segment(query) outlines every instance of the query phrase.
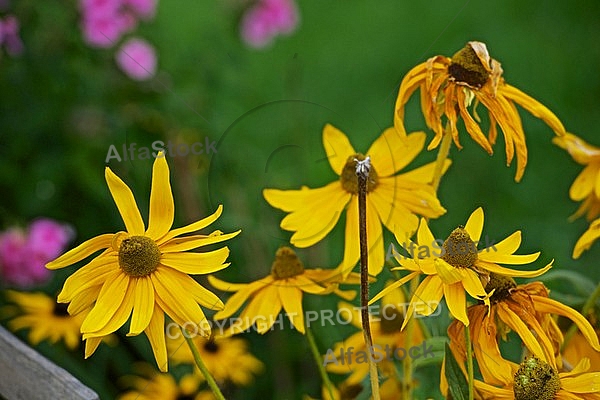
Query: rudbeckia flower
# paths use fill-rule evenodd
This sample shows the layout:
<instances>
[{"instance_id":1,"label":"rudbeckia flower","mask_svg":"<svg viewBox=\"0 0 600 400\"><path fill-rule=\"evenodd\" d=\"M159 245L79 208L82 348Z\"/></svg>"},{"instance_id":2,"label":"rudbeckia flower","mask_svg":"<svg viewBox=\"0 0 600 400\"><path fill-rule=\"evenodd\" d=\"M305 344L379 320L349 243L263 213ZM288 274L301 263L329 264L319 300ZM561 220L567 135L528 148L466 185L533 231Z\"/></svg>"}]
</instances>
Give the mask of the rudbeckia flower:
<instances>
[{"instance_id":1,"label":"rudbeckia flower","mask_svg":"<svg viewBox=\"0 0 600 400\"><path fill-rule=\"evenodd\" d=\"M392 128L385 130L364 155L354 150L347 137L329 123L323 130L323 142L331 168L340 177L336 181L317 189L302 188L298 190L265 189L262 194L272 206L289 213L281 222L281 228L293 232L290 243L299 248L309 247L322 240L336 225L342 213L346 210L345 247L342 265L345 276L353 269L359 259L358 180L355 172L357 160L364 160L366 155L370 157L371 165L366 197L367 233L369 252L369 274L376 275L383 269L385 259L382 226L402 237L411 237L418 225L417 214L429 218L436 218L445 212L430 184L434 167L432 163L403 174L395 174L408 165L422 151L426 135L421 132L413 133L403 138ZM446 167L451 164L447 160Z\"/></svg>"},{"instance_id":2,"label":"rudbeckia flower","mask_svg":"<svg viewBox=\"0 0 600 400\"><path fill-rule=\"evenodd\" d=\"M238 386L246 386L252 383L255 376L264 370L264 364L252 355L248 350L247 342L243 339L239 338L216 337L206 338L197 335L192 338L206 367L215 380L221 385L226 382L230 382ZM174 364L195 364L192 352L186 344L184 338L181 334L174 338L170 338L167 342L168 353L171 354L170 359ZM202 374L196 369L199 378Z\"/></svg>"},{"instance_id":3,"label":"rudbeckia flower","mask_svg":"<svg viewBox=\"0 0 600 400\"><path fill-rule=\"evenodd\" d=\"M428 146L429 150L436 148L445 133L442 124L442 117L446 116L447 126L456 146L462 148L459 139L457 125L459 117L463 120L468 133L477 143L491 155L497 136L497 125L499 125L504 135L507 165L511 163L516 150L517 160L516 182L521 181L527 162L527 147L520 117L515 105L520 105L536 117L542 119L558 135L565 135L565 130L561 122L550 110L533 98L505 82L502 76L503 71L499 62L490 57L486 45L481 42L471 41L451 58L439 55L431 58L410 70L402 80L395 107L395 117L394 124L399 133L404 133L404 108L409 99L417 89L421 89L421 107L427 126L435 132L435 136ZM484 135L480 126L481 121L475 109L480 102L488 111L490 126L488 136Z\"/></svg>"},{"instance_id":4,"label":"rudbeckia flower","mask_svg":"<svg viewBox=\"0 0 600 400\"><path fill-rule=\"evenodd\" d=\"M521 242L521 232L518 231L496 244L492 244L482 249L477 248L483 230L484 216L481 206L473 212L464 226L456 228L443 243L434 237L425 220L421 221L417 235L418 243L409 242L405 249L414 257L410 258L396 253L395 258L401 265L392 270L405 270L411 272L386 288L371 300L370 304L376 301L395 288L402 285L420 274L426 275L413 295L402 328L406 325L415 310L420 315L431 315L437 308L438 303L444 297L451 314L465 325L470 325L466 310L466 292L475 299L483 301L486 306L490 306L489 295L485 290L490 272L515 277L537 277L551 268L551 263L537 271L520 271L502 267L497 263L519 265L533 262L538 258L540 253L521 255L514 254ZM418 304L426 304L428 307L418 307Z\"/></svg>"},{"instance_id":5,"label":"rudbeckia flower","mask_svg":"<svg viewBox=\"0 0 600 400\"><path fill-rule=\"evenodd\" d=\"M92 343L86 351L86 358L92 354L103 336L114 332L130 320L128 336L133 336L145 332L151 344L158 366L164 372L167 368L167 359L164 324L165 313L181 327L190 321L201 325L207 319L199 305L212 309L221 309L223 304L216 295L201 286L189 274L206 274L220 270L230 265L225 262L230 251L226 247L206 252L185 252L199 247L221 242L237 235L239 231L227 234L216 231L209 235L178 236L205 228L217 219L223 210L221 206L211 216L181 228L171 230L174 218L174 205L165 155L162 151L154 161L150 202L149 225L146 229L133 195L128 186L107 167L105 171L105 177L110 191L126 227L126 231L113 234L102 234L85 242L45 265L50 269L63 268L78 262L97 252L101 253L67 279L58 297L59 303L70 303L68 310L73 315L93 306L81 325L82 338ZM211 332L205 329L204 333L207 337Z\"/></svg>"},{"instance_id":6,"label":"rudbeckia flower","mask_svg":"<svg viewBox=\"0 0 600 400\"><path fill-rule=\"evenodd\" d=\"M344 281L340 270L305 269L303 264L291 248L284 246L277 251L269 276L248 284L241 284L229 283L218 279L211 275L208 279L211 285L220 290L231 292L236 292L226 301L224 309L214 314L214 319L218 321L232 316L248 300L248 304L237 318L233 318L233 323L225 329L224 335L240 333L255 325L257 333L264 334L273 327L281 310L284 310L291 324L301 333L305 333L304 313L302 305L303 293L323 295L334 293L345 299L350 300L356 296L356 291L342 291L338 289L339 283L350 284L358 284L360 280L359 274L353 273ZM279 322L280 330L284 323Z\"/></svg>"},{"instance_id":7,"label":"rudbeckia flower","mask_svg":"<svg viewBox=\"0 0 600 400\"><path fill-rule=\"evenodd\" d=\"M6 294L8 300L18 305L18 310L10 306L3 307L3 313L17 314L17 316L9 321L8 326L12 331L16 331L29 328L28 340L34 346L47 339L51 343L56 343L63 340L67 348L72 350L77 348L80 342L80 329L83 319L83 315L79 314L74 316L68 315L67 308L64 304L58 304L54 299L43 293L32 293L12 291L7 291Z\"/></svg>"}]
</instances>

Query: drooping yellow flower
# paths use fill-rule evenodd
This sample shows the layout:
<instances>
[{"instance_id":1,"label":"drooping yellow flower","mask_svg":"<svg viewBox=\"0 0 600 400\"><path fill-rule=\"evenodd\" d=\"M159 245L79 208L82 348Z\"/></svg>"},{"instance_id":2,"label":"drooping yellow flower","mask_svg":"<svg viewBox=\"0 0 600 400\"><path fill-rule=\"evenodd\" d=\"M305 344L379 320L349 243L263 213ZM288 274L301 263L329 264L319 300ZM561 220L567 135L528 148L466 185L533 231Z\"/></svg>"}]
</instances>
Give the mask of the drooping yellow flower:
<instances>
[{"instance_id":1,"label":"drooping yellow flower","mask_svg":"<svg viewBox=\"0 0 600 400\"><path fill-rule=\"evenodd\" d=\"M83 314L73 316L69 315L65 305L57 303L54 299L43 293L32 293L12 291L7 291L6 294L8 300L18 305L19 310L16 311L17 316L9 321L8 326L12 331L16 331L29 328L28 340L34 346L47 339L51 343L56 343L62 339L69 349L76 349L80 341L80 328L83 321ZM8 310L9 305L4 310Z\"/></svg>"},{"instance_id":2,"label":"drooping yellow flower","mask_svg":"<svg viewBox=\"0 0 600 400\"><path fill-rule=\"evenodd\" d=\"M305 269L303 264L291 248L285 246L278 249L271 270L271 275L248 284L241 284L229 283L218 279L211 275L208 280L216 288L224 291L235 292L226 302L224 309L214 314L214 319L218 321L232 316L249 299L248 304L237 318L232 318L233 322L224 329L224 334L229 335L243 332L254 325L257 332L263 334L270 330L277 321L280 330L284 324L278 321L278 316L283 319L280 313L283 308L291 324L301 333L305 334L305 322L302 304L303 293L317 294L321 295L334 293L345 299L350 300L356 296L356 291L342 291L338 289L339 283L350 284L358 284L360 280L359 275L353 272L345 281L339 269L326 270L318 269Z\"/></svg>"},{"instance_id":3,"label":"drooping yellow flower","mask_svg":"<svg viewBox=\"0 0 600 400\"><path fill-rule=\"evenodd\" d=\"M252 383L255 376L264 370L264 364L249 352L247 342L240 338L212 337L208 339L195 334L192 339L206 367L218 384L223 385L226 381L238 386L246 386ZM195 364L193 355L182 334L178 334L167 340L167 347L171 362L177 364ZM196 370L200 376L200 372Z\"/></svg>"},{"instance_id":4,"label":"drooping yellow flower","mask_svg":"<svg viewBox=\"0 0 600 400\"><path fill-rule=\"evenodd\" d=\"M443 243L434 237L425 220L421 221L417 235L417 243L410 242L404 245L411 258L396 253L395 257L401 266L393 269L410 271L410 273L386 288L371 300L370 305L393 289L402 285L420 274L426 275L413 295L402 328L406 325L415 310L420 315L431 315L437 308L438 304L444 296L451 314L465 325L470 324L466 311L466 293L476 299L481 300L489 307L489 295L484 288L491 273L515 277L536 277L551 269L552 263L539 270L531 271L522 271L505 268L497 264L509 264L518 265L530 263L536 260L540 253L521 255L514 254L521 242L521 232L517 231L498 243L489 243L482 249L477 248L483 230L484 216L481 206L473 212L464 226L456 228ZM426 304L428 307L418 307L418 304Z\"/></svg>"},{"instance_id":5,"label":"drooping yellow flower","mask_svg":"<svg viewBox=\"0 0 600 400\"><path fill-rule=\"evenodd\" d=\"M86 359L94 352L102 337L114 332L130 320L129 336L145 332L151 344L158 366L163 371L167 371L167 358L164 325L165 313L181 326L190 321L199 324L207 319L199 305L212 309L221 309L223 304L216 295L199 285L189 274L206 274L220 270L230 265L225 262L230 251L226 247L202 253L185 251L224 241L237 235L239 231L227 234L216 231L209 235L178 236L205 228L217 219L222 211L221 205L213 215L184 227L171 230L174 217L174 206L169 177L169 169L162 151L154 161L148 229L146 229L133 195L128 186L107 167L105 171L105 177L110 191L125 224L126 232L100 235L83 243L45 266L50 269L62 268L78 262L97 252L101 253L67 279L58 298L58 302L69 303L69 313L76 314L92 306L91 310L82 323L81 332L90 345L86 350ZM211 331L203 331L206 336Z\"/></svg>"},{"instance_id":6,"label":"drooping yellow flower","mask_svg":"<svg viewBox=\"0 0 600 400\"><path fill-rule=\"evenodd\" d=\"M323 142L330 165L340 179L318 189L302 188L298 190L265 189L262 194L272 206L289 213L281 222L281 228L293 232L290 243L299 248L309 247L322 240L336 225L342 213L346 210L345 247L342 265L345 276L353 269L359 259L358 192L358 182L355 170L357 160L364 160L366 156L370 157L371 167L367 189L367 233L369 252L369 274L376 275L382 270L384 263L384 249L382 225L401 236L411 237L418 225L417 214L430 218L436 218L445 212L430 184L434 167L432 163L403 174L395 174L408 165L422 150L425 139L424 132L416 132L402 138L393 128L385 130L364 155L354 150L347 137L329 123L323 130ZM446 168L451 164L447 161Z\"/></svg>"},{"instance_id":7,"label":"drooping yellow flower","mask_svg":"<svg viewBox=\"0 0 600 400\"><path fill-rule=\"evenodd\" d=\"M497 125L499 125L504 135L507 165L511 164L515 151L517 156L517 168L515 180L520 182L527 163L527 148L521 120L515 105L520 105L536 117L542 119L559 136L565 134L565 130L559 119L547 108L536 100L504 81L500 63L489 56L486 45L481 42L471 41L451 58L443 56L435 56L416 66L408 72L401 83L395 107L395 127L401 133L405 132L404 123L404 108L409 99L417 89L421 89L421 107L427 126L435 132L435 136L428 146L429 150L436 148L440 143L444 133L441 117L445 117L456 147L461 148L458 134L457 123L459 117L463 120L468 133L477 143L491 155L497 136ZM488 137L484 135L480 126L481 121L475 109L480 102L488 111L490 127Z\"/></svg>"},{"instance_id":8,"label":"drooping yellow flower","mask_svg":"<svg viewBox=\"0 0 600 400\"><path fill-rule=\"evenodd\" d=\"M583 201L578 210L571 217L572 220L586 214L587 221L592 221L589 226L576 243L573 252L573 259L579 258L582 253L590 248L595 241L600 237L600 218L596 219L600 214L600 148L591 145L575 135L568 133L565 136L553 138L554 143L568 152L577 163L586 166L575 180L570 188L569 194L571 199L575 201Z\"/></svg>"},{"instance_id":9,"label":"drooping yellow flower","mask_svg":"<svg viewBox=\"0 0 600 400\"><path fill-rule=\"evenodd\" d=\"M165 373L156 373L149 365L142 364L135 366L141 376L125 376L121 381L134 388L118 397L118 400L178 400L182 399L199 400L214 400L215 398L210 391L199 391L199 386L202 381L198 376L190 374L183 376L178 383L172 375Z\"/></svg>"}]
</instances>

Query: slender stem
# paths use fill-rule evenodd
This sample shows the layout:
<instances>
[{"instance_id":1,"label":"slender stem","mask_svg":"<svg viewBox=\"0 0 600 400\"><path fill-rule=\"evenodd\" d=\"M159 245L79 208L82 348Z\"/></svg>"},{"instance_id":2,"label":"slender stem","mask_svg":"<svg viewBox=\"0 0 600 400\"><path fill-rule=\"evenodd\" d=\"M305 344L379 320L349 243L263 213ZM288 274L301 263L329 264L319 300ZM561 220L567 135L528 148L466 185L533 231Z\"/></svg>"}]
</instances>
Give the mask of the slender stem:
<instances>
[{"instance_id":1,"label":"slender stem","mask_svg":"<svg viewBox=\"0 0 600 400\"><path fill-rule=\"evenodd\" d=\"M581 314L586 318L593 309L597 300L600 296L600 281L594 291L587 300L584 305L582 309ZM577 331L578 329L577 325L573 323L570 327L565 335L563 343L560 350L564 350L569 342Z\"/></svg>"},{"instance_id":2,"label":"slender stem","mask_svg":"<svg viewBox=\"0 0 600 400\"><path fill-rule=\"evenodd\" d=\"M450 126L448 122L445 128L444 133L438 152L436 159L434 170L434 175L432 181L432 185L433 189L437 192L441 179L443 173L444 167L445 162L448 156L452 141L452 136L450 130Z\"/></svg>"},{"instance_id":3,"label":"slender stem","mask_svg":"<svg viewBox=\"0 0 600 400\"><path fill-rule=\"evenodd\" d=\"M310 348L318 368L319 372L324 383L327 388L330 400L334 400L333 389L333 385L325 369L324 363L320 353L317 346L314 336L309 326L306 326L306 336L308 340Z\"/></svg>"},{"instance_id":4,"label":"slender stem","mask_svg":"<svg viewBox=\"0 0 600 400\"><path fill-rule=\"evenodd\" d=\"M469 400L473 400L474 396L474 378L473 365L472 346L470 334L470 330L468 326L465 326L465 335L467 358L468 387L469 391Z\"/></svg>"},{"instance_id":5,"label":"slender stem","mask_svg":"<svg viewBox=\"0 0 600 400\"><path fill-rule=\"evenodd\" d=\"M211 374L203 362L200 355L198 350L193 340L187 332L182 328L181 329L184 337L193 355L196 364L202 373L217 400L225 400L225 398L221 392L216 382Z\"/></svg>"},{"instance_id":6,"label":"slender stem","mask_svg":"<svg viewBox=\"0 0 600 400\"><path fill-rule=\"evenodd\" d=\"M412 371L413 373L412 357L405 357L403 361L403 389L405 393L404 399L412 399ZM415 322L414 317L408 321L406 329L407 329L406 336L406 347L412 346L413 339L415 326ZM419 276L415 276L410 283L410 294L411 296L415 293L419 283Z\"/></svg>"},{"instance_id":7,"label":"slender stem","mask_svg":"<svg viewBox=\"0 0 600 400\"><path fill-rule=\"evenodd\" d=\"M369 363L369 371L372 395L373 400L380 400L377 368L373 356L373 345L368 308L369 296L368 254L366 208L367 182L369 178L370 164L370 158L368 157L363 161L357 161L356 172L358 180L358 191L359 225L360 254L361 268L361 317L365 344L369 355L368 359Z\"/></svg>"}]
</instances>

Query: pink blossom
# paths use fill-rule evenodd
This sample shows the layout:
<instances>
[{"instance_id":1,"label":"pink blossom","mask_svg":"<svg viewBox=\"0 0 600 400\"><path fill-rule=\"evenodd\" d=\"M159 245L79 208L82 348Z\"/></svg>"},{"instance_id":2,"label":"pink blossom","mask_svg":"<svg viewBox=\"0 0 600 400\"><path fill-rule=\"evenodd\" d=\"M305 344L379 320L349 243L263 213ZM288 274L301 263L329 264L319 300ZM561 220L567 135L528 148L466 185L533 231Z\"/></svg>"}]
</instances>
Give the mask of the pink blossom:
<instances>
[{"instance_id":1,"label":"pink blossom","mask_svg":"<svg viewBox=\"0 0 600 400\"><path fill-rule=\"evenodd\" d=\"M96 16L84 18L82 22L82 27L85 41L90 45L95 47L108 48L114 45L126 31L127 25L123 19L119 14L115 14L112 16Z\"/></svg>"},{"instance_id":2,"label":"pink blossom","mask_svg":"<svg viewBox=\"0 0 600 400\"><path fill-rule=\"evenodd\" d=\"M131 10L137 17L144 20L148 20L152 19L155 15L156 11L156 0L123 0L123 5L127 8Z\"/></svg>"},{"instance_id":3,"label":"pink blossom","mask_svg":"<svg viewBox=\"0 0 600 400\"><path fill-rule=\"evenodd\" d=\"M135 80L145 80L154 76L157 68L157 59L155 50L149 43L142 39L138 38L131 38L123 44L116 54L116 60L117 64L127 76Z\"/></svg>"},{"instance_id":4,"label":"pink blossom","mask_svg":"<svg viewBox=\"0 0 600 400\"><path fill-rule=\"evenodd\" d=\"M21 229L13 227L0 235L0 272L3 279L6 283L20 287L27 287L35 284L44 283L49 277L51 272L45 268L45 264L58 256L73 237L73 230L68 226L63 225L49 219L40 219L31 224L27 234Z\"/></svg>"},{"instance_id":5,"label":"pink blossom","mask_svg":"<svg viewBox=\"0 0 600 400\"><path fill-rule=\"evenodd\" d=\"M122 4L122 0L81 0L80 6L84 17L99 18L103 17L108 18L112 17L117 14Z\"/></svg>"},{"instance_id":6,"label":"pink blossom","mask_svg":"<svg viewBox=\"0 0 600 400\"><path fill-rule=\"evenodd\" d=\"M18 20L16 16L12 15L7 15L4 20L0 26L2 33L2 38L8 54L12 56L16 56L22 54L24 47L23 43L19 35L20 25Z\"/></svg>"},{"instance_id":7,"label":"pink blossom","mask_svg":"<svg viewBox=\"0 0 600 400\"><path fill-rule=\"evenodd\" d=\"M268 46L277 35L285 34L289 34L295 30L298 24L299 16L296 4L291 0L261 0L255 5L249 9L243 17L241 24L241 35L243 40L252 47L259 48Z\"/></svg>"}]
</instances>

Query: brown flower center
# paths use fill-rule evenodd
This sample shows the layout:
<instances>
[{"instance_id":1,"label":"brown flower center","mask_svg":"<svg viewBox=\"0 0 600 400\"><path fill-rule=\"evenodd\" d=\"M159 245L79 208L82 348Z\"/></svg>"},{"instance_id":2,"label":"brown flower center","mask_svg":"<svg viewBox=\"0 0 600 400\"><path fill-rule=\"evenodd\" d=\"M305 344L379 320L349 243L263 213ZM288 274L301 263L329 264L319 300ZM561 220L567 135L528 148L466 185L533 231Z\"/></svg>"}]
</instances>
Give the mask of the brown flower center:
<instances>
[{"instance_id":1,"label":"brown flower center","mask_svg":"<svg viewBox=\"0 0 600 400\"><path fill-rule=\"evenodd\" d=\"M443 243L443 254L441 258L451 265L457 268L472 268L479 257L476 246L467 232L462 226L455 229Z\"/></svg>"},{"instance_id":2,"label":"brown flower center","mask_svg":"<svg viewBox=\"0 0 600 400\"><path fill-rule=\"evenodd\" d=\"M145 236L132 236L123 240L120 245L118 253L119 264L124 273L132 277L141 277L146 276L155 271L159 264L161 254L159 249L155 242L150 238Z\"/></svg>"},{"instance_id":3,"label":"brown flower center","mask_svg":"<svg viewBox=\"0 0 600 400\"><path fill-rule=\"evenodd\" d=\"M349 156L340 176L340 181L344 189L351 194L358 194L358 178L356 174L356 170L357 160L362 161L367 157L360 153L356 153L356 154ZM371 166L367 183L367 192L374 190L378 183L378 176L373 166Z\"/></svg>"},{"instance_id":4,"label":"brown flower center","mask_svg":"<svg viewBox=\"0 0 600 400\"><path fill-rule=\"evenodd\" d=\"M219 345L213 340L209 340L204 343L203 347L206 352L213 353L217 353L219 349Z\"/></svg>"},{"instance_id":5,"label":"brown flower center","mask_svg":"<svg viewBox=\"0 0 600 400\"><path fill-rule=\"evenodd\" d=\"M550 400L555 398L555 394L560 390L560 380L557 371L552 368L549 364L535 357L527 357L524 361L514 376L514 392L515 400Z\"/></svg>"},{"instance_id":6,"label":"brown flower center","mask_svg":"<svg viewBox=\"0 0 600 400\"><path fill-rule=\"evenodd\" d=\"M381 317L380 326L381 332L384 334L392 334L401 331L401 328L404 321L404 315L403 310L399 309L395 306L390 305L384 306L385 309Z\"/></svg>"},{"instance_id":7,"label":"brown flower center","mask_svg":"<svg viewBox=\"0 0 600 400\"><path fill-rule=\"evenodd\" d=\"M464 48L460 50L452 56L450 65L448 67L448 72L451 77L451 79L460 84L466 84L471 87L479 89L486 83L490 75L490 74L486 69L475 51L469 43Z\"/></svg>"},{"instance_id":8,"label":"brown flower center","mask_svg":"<svg viewBox=\"0 0 600 400\"><path fill-rule=\"evenodd\" d=\"M340 400L355 400L363 390L363 386L359 383L358 384L354 384L348 385L343 384L340 388Z\"/></svg>"},{"instance_id":9,"label":"brown flower center","mask_svg":"<svg viewBox=\"0 0 600 400\"><path fill-rule=\"evenodd\" d=\"M517 284L512 277L500 275L495 273L489 273L489 280L484 290L488 293L495 289L494 294L490 297L491 303L497 303L504 300L510 296L512 289L516 288Z\"/></svg>"},{"instance_id":10,"label":"brown flower center","mask_svg":"<svg viewBox=\"0 0 600 400\"><path fill-rule=\"evenodd\" d=\"M278 249L271 269L271 274L275 280L285 279L300 275L305 271L302 263L299 259L294 251L290 247L284 246Z\"/></svg>"},{"instance_id":11,"label":"brown flower center","mask_svg":"<svg viewBox=\"0 0 600 400\"><path fill-rule=\"evenodd\" d=\"M53 315L59 317L64 317L69 316L69 314L67 310L68 308L68 304L64 303L55 303L53 309Z\"/></svg>"}]
</instances>

